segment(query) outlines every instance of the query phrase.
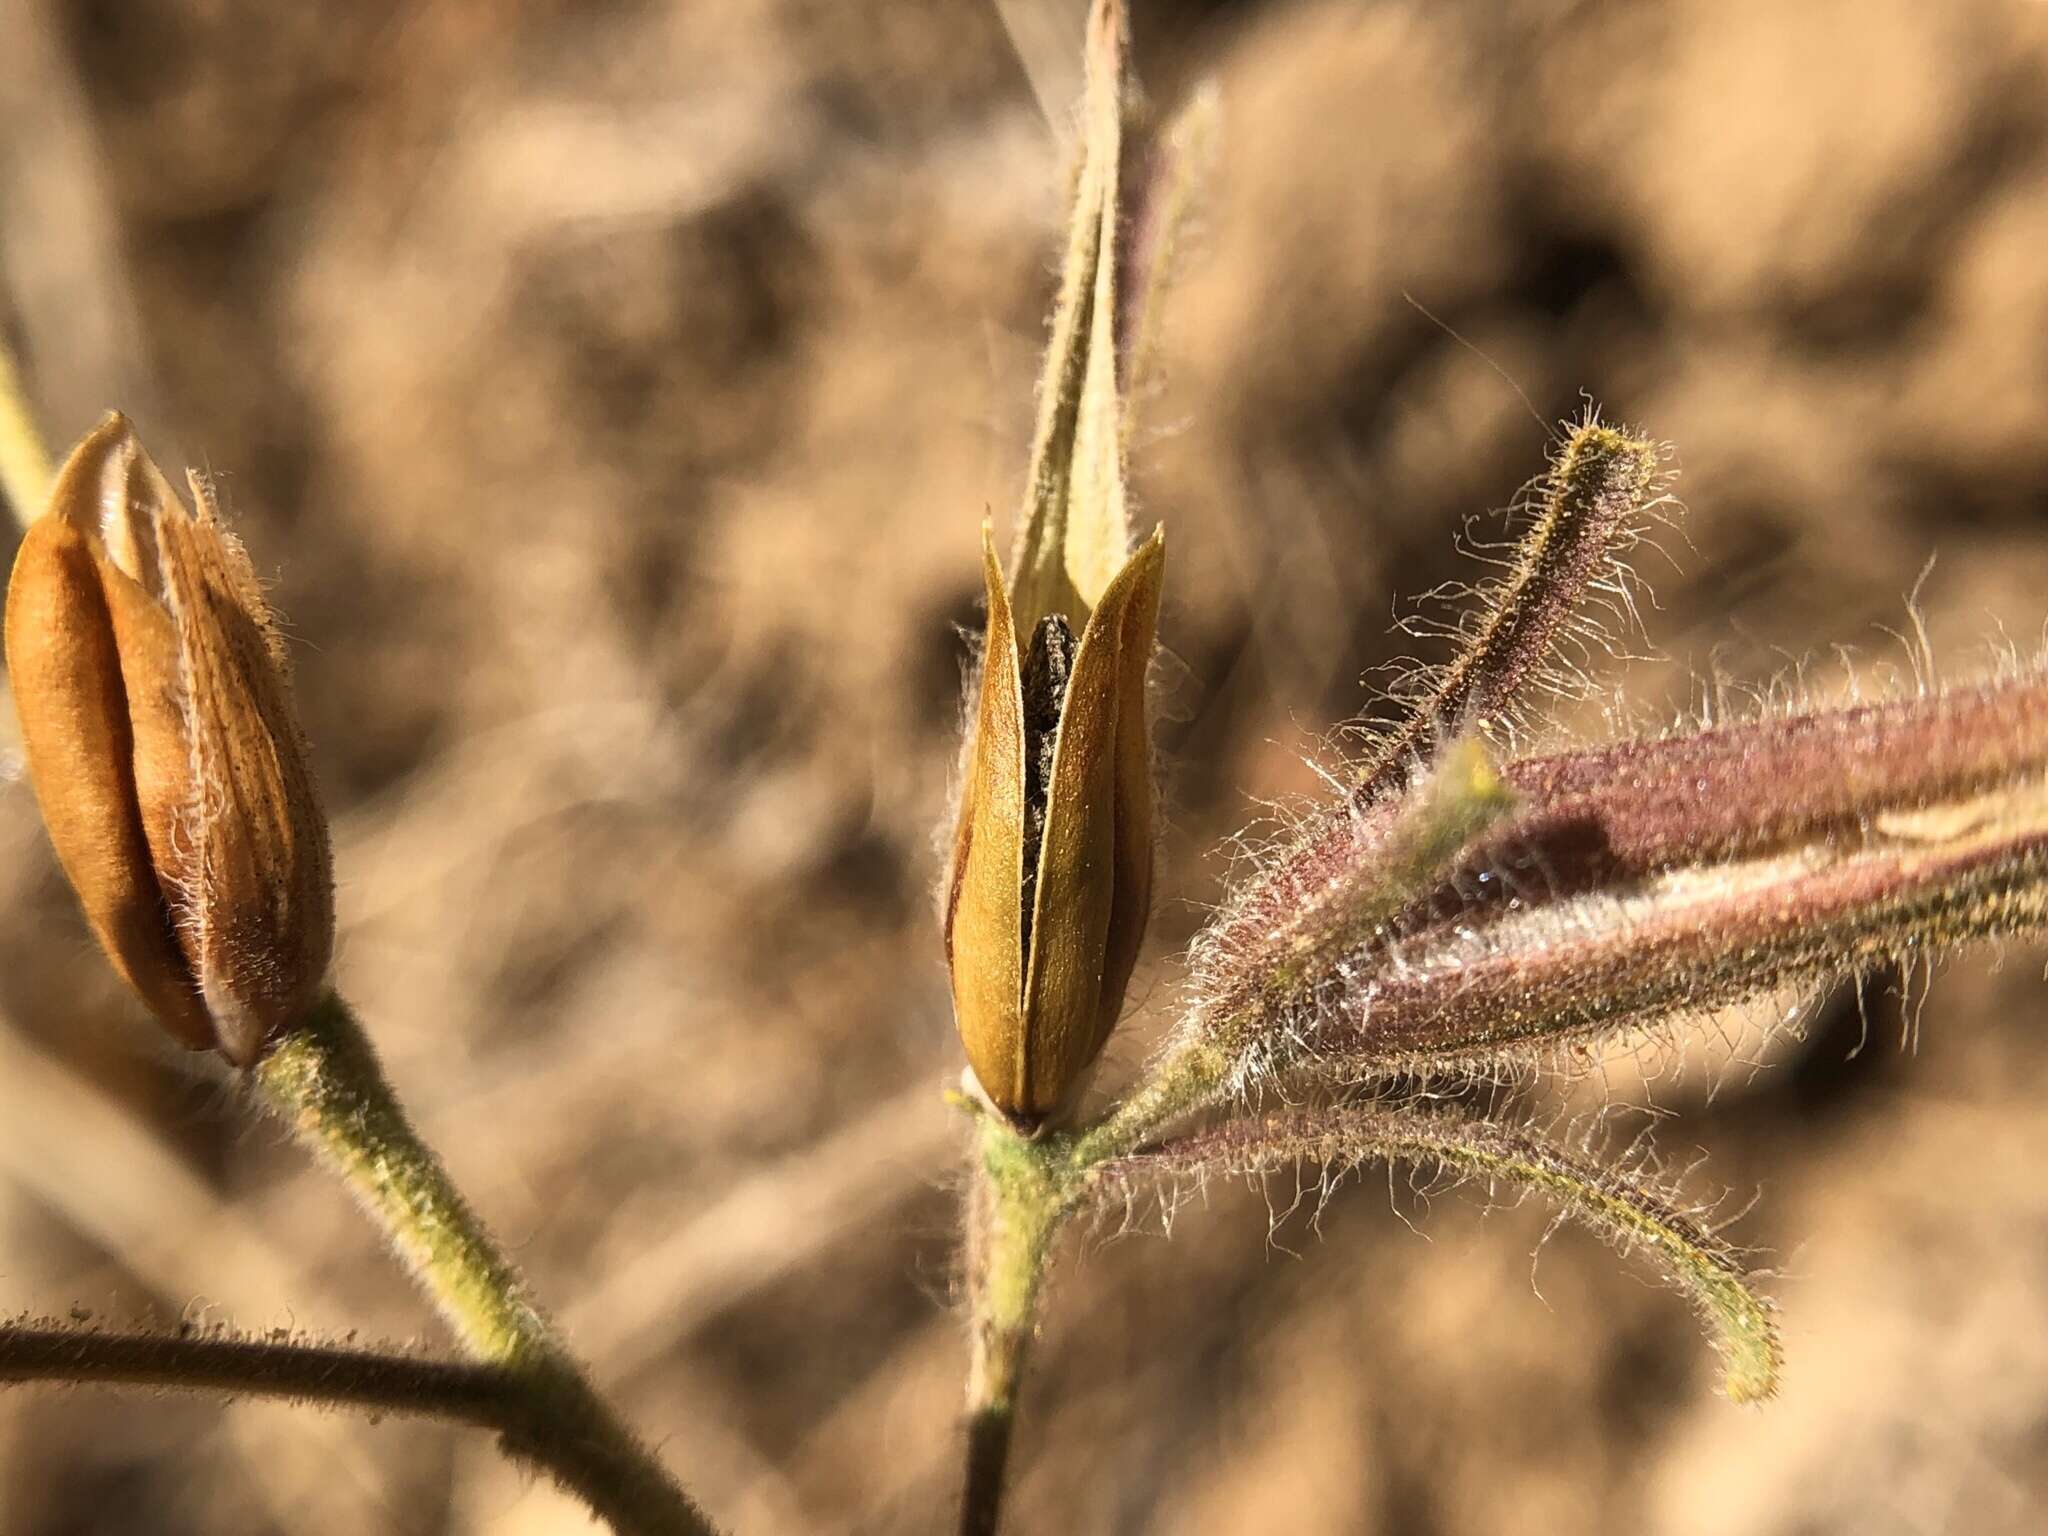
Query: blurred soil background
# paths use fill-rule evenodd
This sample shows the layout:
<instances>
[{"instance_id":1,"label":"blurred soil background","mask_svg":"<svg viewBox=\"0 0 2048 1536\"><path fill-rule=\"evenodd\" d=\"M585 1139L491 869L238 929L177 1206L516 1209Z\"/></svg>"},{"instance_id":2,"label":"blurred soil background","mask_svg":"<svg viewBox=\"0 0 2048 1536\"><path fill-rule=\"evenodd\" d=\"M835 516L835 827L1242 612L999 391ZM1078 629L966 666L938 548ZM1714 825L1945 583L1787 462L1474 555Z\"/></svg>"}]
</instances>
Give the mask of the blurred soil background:
<instances>
[{"instance_id":1,"label":"blurred soil background","mask_svg":"<svg viewBox=\"0 0 2048 1536\"><path fill-rule=\"evenodd\" d=\"M1062 154L1001 16L986 3L7 0L0 13L0 304L47 431L66 443L119 404L165 464L210 465L289 625L342 876L340 970L421 1123L627 1409L714 1512L748 1534L947 1529L965 1341L947 1305L960 1126L938 1097L958 1069L931 902L984 510L1006 524L1019 490L1061 201ZM2048 606L2048 6L2018 0L1137 2L1139 61L1162 102L1212 77L1223 102L1217 158L1175 286L1133 469L1145 513L1169 524L1169 845L1140 1004L1170 1009L1177 953L1229 868L1219 843L1315 778L1304 762L1400 654L1395 603L1476 571L1453 539L1542 467L1547 425L1593 402L1675 444L1688 516L1644 558L1656 651L1547 739L1674 721L1716 691L1838 694L1844 643L1865 687L1914 685L1906 593L1916 588L1944 677L2038 645ZM1671 1112L1659 1145L1750 1212L1735 1233L1770 1256L1790 1357L1779 1403L1732 1409L1682 1302L1533 1206L1493 1211L1370 1176L1268 1232L1295 1190L1218 1186L1158 1237L1100 1245L1064 1262L1021 1430L1017 1532L2023 1532L2048 1512L2048 1035L2040 953L2016 949L1810 1008L1804 1040L1729 1018L1695 1047L1612 1063L1607 1088ZM237 1106L237 1089L157 1039L92 949L11 753L0 766L0 1308L447 1341L337 1190ZM46 1390L0 1394L0 1531L7 1536L567 1532L583 1517L472 1433L277 1408ZM1055 95L1078 3L1007 6ZM1142 1020L1111 1048L1110 1084L1144 1054Z\"/></svg>"}]
</instances>

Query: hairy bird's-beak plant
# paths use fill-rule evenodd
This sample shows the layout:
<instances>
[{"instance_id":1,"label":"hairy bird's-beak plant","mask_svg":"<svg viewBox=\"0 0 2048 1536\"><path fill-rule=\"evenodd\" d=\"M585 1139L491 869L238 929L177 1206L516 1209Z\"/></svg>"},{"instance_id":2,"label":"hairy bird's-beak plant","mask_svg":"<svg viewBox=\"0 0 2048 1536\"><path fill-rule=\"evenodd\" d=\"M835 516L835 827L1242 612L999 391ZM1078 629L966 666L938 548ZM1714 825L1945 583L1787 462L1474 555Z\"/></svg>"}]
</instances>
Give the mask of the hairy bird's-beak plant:
<instances>
[{"instance_id":1,"label":"hairy bird's-beak plant","mask_svg":"<svg viewBox=\"0 0 2048 1536\"><path fill-rule=\"evenodd\" d=\"M1560 1212L1655 1265L1693 1301L1724 1361L1723 1390L1738 1403L1772 1395L1780 1353L1771 1313L1730 1246L1638 1157L1608 1165L1507 1116L1429 1091L1431 1080L1586 1060L1607 1039L1641 1037L1751 997L2042 926L2048 903L2048 677L2023 669L1973 690L1742 723L1544 758L1503 753L1532 689L1560 685L1559 649L1584 642L1590 607L1634 611L1624 556L1668 504L1658 445L1591 417L1571 425L1529 500L1516 554L1467 614L1456 659L1403 687L1400 711L1330 803L1300 819L1238 884L1194 941L1175 1024L1138 1079L1093 1117L1072 1118L1071 1087L1109 1033L1131 962L1117 941L1142 930L1140 849L1051 842L1037 828L1147 806L1143 673L1157 595L1123 632L1124 676L1113 703L1134 756L1101 771L1093 805L1065 799L1082 776L1009 774L1025 788L992 807L982 777L990 754L1096 762L1100 729L1083 709L1034 700L1026 662L1022 729L1015 724L1019 593L1088 591L1131 550L1123 466L1129 367L1167 251L1186 155L1172 133L1145 140L1119 0L1097 0L1090 18L1082 161L1007 606L993 566L979 709L970 717L963 829L948 888L972 878L974 839L1026 853L1021 916L969 930L948 918L948 951L978 1133L964 1245L972 1353L963 1533L997 1528L1018 1391L1056 1234L1075 1217L1120 1207L1211 1175L1389 1160L1551 1200ZM1008 985L1065 893L1069 926L1109 909L1111 944L1070 948L1054 984L1102 1001L1091 1031L1025 998L994 1033L971 982L989 974ZM1132 568L1161 546L1157 532L1129 558Z\"/></svg>"},{"instance_id":2,"label":"hairy bird's-beak plant","mask_svg":"<svg viewBox=\"0 0 2048 1536\"><path fill-rule=\"evenodd\" d=\"M1146 688L1165 587L1165 534L1133 538L1124 457L1164 270L1207 126L1206 101L1162 125L1136 91L1122 0L1095 0L1088 20L1078 174L1016 545L1005 569L983 529L988 612L939 907L973 1128L962 1265L970 1338L963 1532L997 1529L1019 1390L1057 1236L1077 1218L1121 1211L1209 1176L1392 1161L1508 1194L1532 1193L1661 1271L1699 1311L1738 1403L1773 1394L1780 1354L1771 1314L1731 1245L1639 1156L1608 1162L1440 1083L1590 1062L1607 1041L1644 1039L1761 995L2048 927L2048 672L2018 665L1974 688L1748 720L1544 757L1512 750L1531 693L1557 687L1599 608L1634 611L1625 558L1651 518L1671 515L1658 446L1590 416L1569 425L1524 506L1517 550L1466 613L1455 660L1411 678L1362 761L1255 861L1195 938L1161 1046L1132 1082L1094 1109L1083 1090L1123 1006L1151 907L1156 814ZM57 1380L255 1394L418 1414L486 1427L627 1536L714 1527L594 1387L405 1113L356 1019L327 980L334 935L332 862L275 624L202 476L189 509L118 415L85 437L54 476L0 356L0 478L27 527L8 592L4 645L30 773L57 856L111 962L176 1041L221 1055L263 1105L352 1190L459 1340L462 1361L223 1331L131 1332L27 1321L0 1327L0 1383Z\"/></svg>"}]
</instances>

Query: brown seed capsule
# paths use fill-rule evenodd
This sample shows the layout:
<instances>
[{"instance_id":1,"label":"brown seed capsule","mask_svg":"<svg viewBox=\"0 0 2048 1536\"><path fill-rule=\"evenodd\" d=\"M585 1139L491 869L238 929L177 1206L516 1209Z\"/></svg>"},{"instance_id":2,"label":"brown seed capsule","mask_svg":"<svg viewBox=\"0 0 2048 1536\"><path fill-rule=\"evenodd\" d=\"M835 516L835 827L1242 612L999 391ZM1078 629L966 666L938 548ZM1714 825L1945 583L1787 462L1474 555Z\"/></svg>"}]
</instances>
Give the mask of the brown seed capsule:
<instances>
[{"instance_id":1,"label":"brown seed capsule","mask_svg":"<svg viewBox=\"0 0 2048 1536\"><path fill-rule=\"evenodd\" d=\"M188 510L118 413L80 442L57 476L48 509L23 538L8 591L4 645L32 780L58 857L110 959L175 1038L246 1066L311 1003L324 978L334 941L333 894L327 829L306 768L304 744L290 705L287 660L243 548L221 524L209 483L191 475L198 512Z\"/></svg>"},{"instance_id":2,"label":"brown seed capsule","mask_svg":"<svg viewBox=\"0 0 2048 1536\"><path fill-rule=\"evenodd\" d=\"M1087 32L1081 161L1043 377L1017 550L1007 584L984 528L984 562L989 615L978 706L966 755L961 808L946 891L945 934L959 1032L981 1094L1011 1120L1035 1124L1061 1110L1117 1021L1149 914L1154 834L1152 773L1145 693L1163 579L1164 535L1158 530L1132 553L1123 457L1125 426L1120 368L1130 311L1119 286L1128 213L1125 129L1138 101L1122 0L1093 0Z\"/></svg>"},{"instance_id":3,"label":"brown seed capsule","mask_svg":"<svg viewBox=\"0 0 2048 1536\"><path fill-rule=\"evenodd\" d=\"M989 620L977 717L964 782L950 881L946 933L957 1024L977 1081L992 1104L1019 1121L1036 1121L1058 1110L1103 1045L1116 1022L1149 914L1153 851L1153 790L1144 691L1156 627L1164 559L1163 532L1155 531L1105 587L1091 611L1043 616L1021 647L1008 591L985 531L984 554Z\"/></svg>"}]
</instances>

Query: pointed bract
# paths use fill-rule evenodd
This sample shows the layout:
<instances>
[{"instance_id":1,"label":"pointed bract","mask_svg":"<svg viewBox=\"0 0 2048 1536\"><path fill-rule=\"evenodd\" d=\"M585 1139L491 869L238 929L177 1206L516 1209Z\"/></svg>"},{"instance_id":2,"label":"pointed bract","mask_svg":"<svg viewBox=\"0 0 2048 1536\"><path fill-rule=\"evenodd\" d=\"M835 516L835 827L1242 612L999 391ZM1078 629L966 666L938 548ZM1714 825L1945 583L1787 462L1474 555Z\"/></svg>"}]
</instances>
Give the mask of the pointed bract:
<instances>
[{"instance_id":1,"label":"pointed bract","mask_svg":"<svg viewBox=\"0 0 2048 1536\"><path fill-rule=\"evenodd\" d=\"M1149 913L1152 795L1151 768L1144 723L1145 665L1149 662L1164 560L1163 532L1156 531L1113 581L1087 624L1062 710L1038 876L1023 999L1025 1025L1014 1093L1023 1113L1051 1113L1097 1055L1114 1025ZM1135 717L1135 732L1121 729Z\"/></svg>"},{"instance_id":2,"label":"pointed bract","mask_svg":"<svg viewBox=\"0 0 2048 1536\"><path fill-rule=\"evenodd\" d=\"M194 475L197 516L175 501L155 511L170 610L177 627L194 799L173 893L183 938L226 1055L248 1066L271 1034L288 1026L314 999L330 959L334 926L332 875L326 825L314 797L302 736L290 706L281 645L242 546L220 523L210 486Z\"/></svg>"},{"instance_id":3,"label":"pointed bract","mask_svg":"<svg viewBox=\"0 0 2048 1536\"><path fill-rule=\"evenodd\" d=\"M116 969L178 1040L196 1049L211 1046L214 1037L195 980L177 944L136 803L136 752L123 665L108 597L108 576L120 577L89 535L65 518L46 516L31 526L18 551L9 588L5 637L6 657L29 769L53 845L91 926ZM129 662L138 673L161 662L138 646Z\"/></svg>"},{"instance_id":4,"label":"pointed bract","mask_svg":"<svg viewBox=\"0 0 2048 1536\"><path fill-rule=\"evenodd\" d=\"M1025 750L1018 649L1008 600L988 529L984 527L984 565L989 613L978 704L964 782L945 928L957 1027L978 1081L1005 1108L1014 1100L1015 1062L1021 1058L1020 1003L1024 972L1021 901L1025 831Z\"/></svg>"},{"instance_id":5,"label":"pointed bract","mask_svg":"<svg viewBox=\"0 0 2048 1536\"><path fill-rule=\"evenodd\" d=\"M1121 0L1098 0L1090 15L1083 115L1082 157L1059 293L1039 393L1039 410L1010 592L1018 631L1026 636L1047 613L1084 621L1127 560L1132 541L1124 487L1122 406L1117 371L1118 276L1125 124L1138 96L1128 65L1128 26Z\"/></svg>"}]
</instances>

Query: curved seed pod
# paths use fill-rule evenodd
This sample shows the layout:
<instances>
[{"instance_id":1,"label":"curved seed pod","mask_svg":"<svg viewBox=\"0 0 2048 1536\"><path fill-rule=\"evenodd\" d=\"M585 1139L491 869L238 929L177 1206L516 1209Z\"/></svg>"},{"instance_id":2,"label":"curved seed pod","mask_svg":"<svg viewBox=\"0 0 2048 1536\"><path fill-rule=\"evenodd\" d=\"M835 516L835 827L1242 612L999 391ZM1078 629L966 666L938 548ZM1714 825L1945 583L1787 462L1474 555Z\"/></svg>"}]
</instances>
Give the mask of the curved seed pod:
<instances>
[{"instance_id":1,"label":"curved seed pod","mask_svg":"<svg viewBox=\"0 0 2048 1536\"><path fill-rule=\"evenodd\" d=\"M1013 1119L1034 1122L1056 1112L1096 1057L1116 1022L1148 917L1153 841L1150 747L1145 712L1145 680L1155 633L1164 561L1164 531L1155 531L1109 583L1088 618L1057 706L1050 772L1034 785L1030 759L1041 748L1028 719L1019 642L1000 569L985 534L984 561L990 617L974 740L969 756L948 901L946 935L958 1027L976 1078L989 1100Z\"/></svg>"},{"instance_id":2,"label":"curved seed pod","mask_svg":"<svg viewBox=\"0 0 2048 1536\"><path fill-rule=\"evenodd\" d=\"M284 652L241 546L221 525L209 486L193 475L197 513L183 505L120 415L112 415L76 448L56 479L49 508L24 537L9 588L4 640L30 771L57 854L111 960L176 1039L246 1066L311 1003L326 973L334 933L328 833L306 768L304 744L290 707Z\"/></svg>"}]
</instances>

